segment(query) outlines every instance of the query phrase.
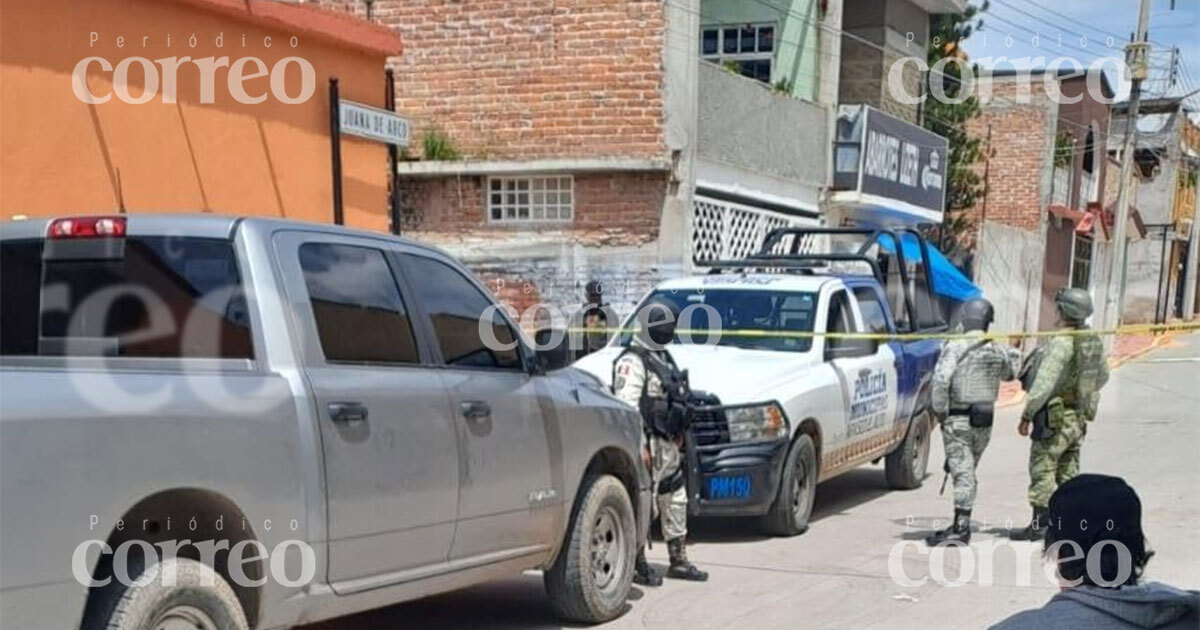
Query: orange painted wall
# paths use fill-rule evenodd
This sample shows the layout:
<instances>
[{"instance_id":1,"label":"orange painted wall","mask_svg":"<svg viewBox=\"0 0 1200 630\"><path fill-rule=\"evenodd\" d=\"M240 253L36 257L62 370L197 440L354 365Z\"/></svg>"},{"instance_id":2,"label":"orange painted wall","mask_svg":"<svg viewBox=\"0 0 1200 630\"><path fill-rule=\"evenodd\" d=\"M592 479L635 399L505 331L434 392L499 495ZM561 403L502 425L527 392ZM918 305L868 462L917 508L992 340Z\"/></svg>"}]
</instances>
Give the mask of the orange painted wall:
<instances>
[{"instance_id":1,"label":"orange painted wall","mask_svg":"<svg viewBox=\"0 0 1200 630\"><path fill-rule=\"evenodd\" d=\"M195 212L272 216L323 222L332 221L328 97L328 77L338 76L342 98L383 106L385 53L372 53L316 36L258 24L187 2L160 0L3 0L0 4L0 218L115 212L120 193L129 212ZM284 104L271 95L269 76L245 81L248 94L266 93L268 100L259 104L237 103L226 86L228 68L217 69L213 104L200 103L200 70L190 62L179 69L177 103L163 103L160 69L159 95L143 105L123 102L116 97L96 106L83 103L73 92L71 74L78 61L91 56L106 57L114 66L123 58L137 56L153 60L168 57L259 57L269 69L280 59L293 55L307 59L315 69L315 91L304 104ZM344 203L348 226L387 230L387 153L384 145L343 135ZM112 91L113 74L92 63L87 83L97 97ZM131 95L141 96L146 78L136 62L129 73ZM300 90L300 70L294 62L288 66L286 86L294 97ZM288 44L294 34L299 46ZM188 45L194 33L197 46ZM223 48L215 45L221 33Z\"/></svg>"}]
</instances>

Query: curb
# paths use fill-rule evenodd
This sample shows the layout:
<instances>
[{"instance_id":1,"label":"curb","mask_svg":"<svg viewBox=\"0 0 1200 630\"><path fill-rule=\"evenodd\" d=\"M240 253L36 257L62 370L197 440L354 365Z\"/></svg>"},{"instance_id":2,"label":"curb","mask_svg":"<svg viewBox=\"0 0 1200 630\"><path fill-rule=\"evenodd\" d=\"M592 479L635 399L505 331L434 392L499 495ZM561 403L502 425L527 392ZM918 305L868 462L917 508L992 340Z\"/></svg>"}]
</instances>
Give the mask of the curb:
<instances>
[{"instance_id":1,"label":"curb","mask_svg":"<svg viewBox=\"0 0 1200 630\"><path fill-rule=\"evenodd\" d=\"M1109 369L1115 369L1126 363L1142 356L1152 351L1160 348L1168 344L1174 338L1173 334L1168 332L1159 336L1153 337L1151 342L1146 347L1142 348L1123 356L1109 358ZM996 403L996 408L1005 408L1015 406L1021 404L1026 399L1026 393L1022 390L1018 390L1016 394L1010 398Z\"/></svg>"},{"instance_id":2,"label":"curb","mask_svg":"<svg viewBox=\"0 0 1200 630\"><path fill-rule=\"evenodd\" d=\"M1153 338L1151 342L1148 346L1121 357L1114 357L1109 360L1109 365L1110 369L1115 369L1128 362L1144 355L1147 353L1167 345L1174 337L1172 333L1164 333L1164 334Z\"/></svg>"}]
</instances>

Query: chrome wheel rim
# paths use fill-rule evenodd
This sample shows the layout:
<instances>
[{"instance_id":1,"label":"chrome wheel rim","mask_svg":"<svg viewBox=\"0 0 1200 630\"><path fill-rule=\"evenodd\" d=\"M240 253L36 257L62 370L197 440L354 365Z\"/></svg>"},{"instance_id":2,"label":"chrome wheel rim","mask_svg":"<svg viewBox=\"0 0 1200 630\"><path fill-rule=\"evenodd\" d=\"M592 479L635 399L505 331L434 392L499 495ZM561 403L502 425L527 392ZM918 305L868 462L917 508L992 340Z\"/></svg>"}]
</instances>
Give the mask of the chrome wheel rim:
<instances>
[{"instance_id":1,"label":"chrome wheel rim","mask_svg":"<svg viewBox=\"0 0 1200 630\"><path fill-rule=\"evenodd\" d=\"M595 586L602 591L614 589L619 585L627 561L625 551L625 532L620 526L621 520L615 508L607 505L597 513L593 524L591 542L591 563Z\"/></svg>"},{"instance_id":2,"label":"chrome wheel rim","mask_svg":"<svg viewBox=\"0 0 1200 630\"><path fill-rule=\"evenodd\" d=\"M183 605L172 607L160 615L152 626L155 630L217 630L217 626L210 616L196 607Z\"/></svg>"}]
</instances>

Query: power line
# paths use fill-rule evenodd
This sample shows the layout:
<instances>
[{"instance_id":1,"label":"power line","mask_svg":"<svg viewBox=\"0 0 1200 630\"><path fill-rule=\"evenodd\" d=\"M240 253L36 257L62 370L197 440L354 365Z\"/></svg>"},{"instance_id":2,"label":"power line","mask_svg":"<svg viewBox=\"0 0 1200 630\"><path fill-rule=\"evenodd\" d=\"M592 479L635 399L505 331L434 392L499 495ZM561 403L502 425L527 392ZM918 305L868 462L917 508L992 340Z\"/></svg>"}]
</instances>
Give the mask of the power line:
<instances>
[{"instance_id":1,"label":"power line","mask_svg":"<svg viewBox=\"0 0 1200 630\"><path fill-rule=\"evenodd\" d=\"M923 118L954 129L969 133L966 121L956 122L938 118L925 111L921 113ZM801 76L812 79L816 84L835 85L833 77L813 71L797 71L792 76ZM713 17L700 11L693 11L687 8L673 3L668 0L668 4L704 19L713 19ZM743 121L768 109L773 104L767 104L741 116L739 120ZM783 44L790 45L800 49L800 43L779 37L776 41L776 49ZM838 59L838 56L818 51L811 51L826 57ZM666 30L679 34L690 34L668 26ZM686 50L674 45L667 46L681 52L691 52L690 48ZM925 148L941 148L940 145L930 145ZM715 64L713 60L706 59L702 60ZM768 83L763 88L771 88Z\"/></svg>"},{"instance_id":2,"label":"power line","mask_svg":"<svg viewBox=\"0 0 1200 630\"><path fill-rule=\"evenodd\" d=\"M1039 31L1035 31L998 15L992 13L987 16L991 19L996 20L1009 25L1011 27L1019 29L1036 36L1040 39L1043 34ZM1068 44L1063 44L1060 37L1058 44L1059 48L1067 48L1084 54L1090 57L1089 61L1095 61L1101 58L1098 54L1080 47Z\"/></svg>"},{"instance_id":3,"label":"power line","mask_svg":"<svg viewBox=\"0 0 1200 630\"><path fill-rule=\"evenodd\" d=\"M853 33L815 21L786 7L774 4L766 0L752 0L757 3L772 9L781 14L788 15L818 29L834 35L844 36L881 52L889 52L885 47ZM1098 146L1105 146L1109 134L1092 126L1059 117L1057 121L1062 126L1073 127L1084 133L1091 132ZM667 0L667 3L683 11L709 21L713 25L723 23L711 15L677 3L672 0ZM798 41L790 41L780 37L776 39L780 44L793 46L805 53L811 52L835 60L840 60L842 56L823 52L816 48L809 50L803 49ZM926 112L922 114L928 119L948 127L968 132L965 122L961 123L937 119ZM965 82L960 78L946 73L936 73L931 71L927 76L945 79L962 86ZM998 103L1007 103L1017 105L1027 105L1008 97L992 94L990 99ZM800 72L796 74L813 78L817 84L832 80L814 72ZM683 31L672 29L668 25L667 29L679 33ZM677 47L676 49L690 54L691 50L683 51ZM1083 154L1086 149L1080 149L1078 153Z\"/></svg>"},{"instance_id":4,"label":"power line","mask_svg":"<svg viewBox=\"0 0 1200 630\"><path fill-rule=\"evenodd\" d=\"M992 0L998 3L1022 14L1056 28L1060 31L1068 33L1086 39L1086 35L1060 26L1052 23L1022 9L1004 0ZM993 16L993 13L987 13L986 16Z\"/></svg>"},{"instance_id":5,"label":"power line","mask_svg":"<svg viewBox=\"0 0 1200 630\"><path fill-rule=\"evenodd\" d=\"M1098 33L1113 37L1119 40L1127 40L1130 34L1121 35L1092 26L1070 16L1045 6L1034 0L1022 0L1026 3L1074 24L1090 29Z\"/></svg>"},{"instance_id":6,"label":"power line","mask_svg":"<svg viewBox=\"0 0 1200 630\"><path fill-rule=\"evenodd\" d=\"M882 52L888 52L884 46L853 33L815 21L790 9L789 7L777 5L767 0L752 0L756 2L783 14L789 15L803 22L834 35L839 35L853 40ZM961 78L942 73L942 77L960 85L964 83ZM1060 122L1086 130L1088 126L1060 118ZM998 101L1018 105L1023 105L1015 100L993 96ZM689 8L674 5L685 10Z\"/></svg>"}]
</instances>

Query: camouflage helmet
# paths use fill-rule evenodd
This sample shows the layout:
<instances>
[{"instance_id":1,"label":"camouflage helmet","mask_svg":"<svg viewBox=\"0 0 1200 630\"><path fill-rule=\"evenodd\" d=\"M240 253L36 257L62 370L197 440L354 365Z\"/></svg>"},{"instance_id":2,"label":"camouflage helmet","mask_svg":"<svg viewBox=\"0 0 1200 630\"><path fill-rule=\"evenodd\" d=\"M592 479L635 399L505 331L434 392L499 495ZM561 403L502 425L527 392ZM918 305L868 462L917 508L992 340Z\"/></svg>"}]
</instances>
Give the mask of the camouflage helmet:
<instances>
[{"instance_id":1,"label":"camouflage helmet","mask_svg":"<svg viewBox=\"0 0 1200 630\"><path fill-rule=\"evenodd\" d=\"M1069 322L1076 323L1083 323L1093 312L1093 305L1091 297L1087 291L1077 288L1061 288L1055 295L1055 304L1062 317Z\"/></svg>"}]
</instances>

